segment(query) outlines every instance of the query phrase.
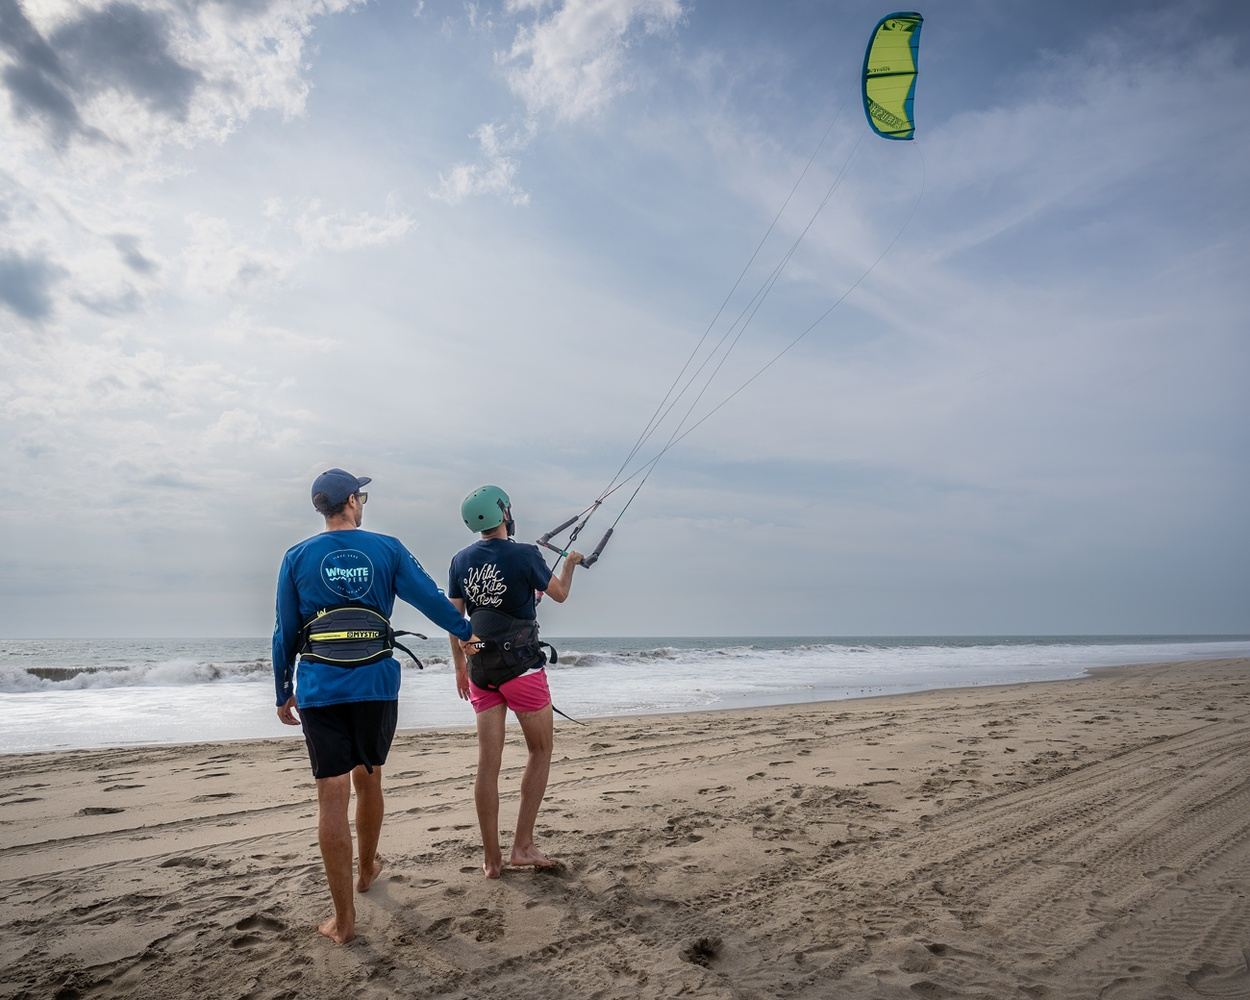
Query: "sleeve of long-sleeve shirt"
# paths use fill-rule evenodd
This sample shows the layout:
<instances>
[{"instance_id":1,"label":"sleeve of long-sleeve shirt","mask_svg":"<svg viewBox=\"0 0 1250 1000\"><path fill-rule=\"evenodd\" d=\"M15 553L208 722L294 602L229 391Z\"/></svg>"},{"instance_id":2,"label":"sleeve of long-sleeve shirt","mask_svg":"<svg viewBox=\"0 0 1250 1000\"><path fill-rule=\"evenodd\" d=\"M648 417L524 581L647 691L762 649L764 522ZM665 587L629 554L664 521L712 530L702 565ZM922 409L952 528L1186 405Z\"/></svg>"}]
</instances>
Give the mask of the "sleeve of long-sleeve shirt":
<instances>
[{"instance_id":1,"label":"sleeve of long-sleeve shirt","mask_svg":"<svg viewBox=\"0 0 1250 1000\"><path fill-rule=\"evenodd\" d=\"M293 695L294 667L300 629L298 597L288 558L284 557L278 573L274 631L272 645L272 659L277 705L281 706Z\"/></svg>"},{"instance_id":2,"label":"sleeve of long-sleeve shirt","mask_svg":"<svg viewBox=\"0 0 1250 1000\"><path fill-rule=\"evenodd\" d=\"M471 625L449 600L412 554L401 544L396 542L399 549L395 581L395 591L397 596L420 611L434 624L461 639L468 639L472 633Z\"/></svg>"},{"instance_id":3,"label":"sleeve of long-sleeve shirt","mask_svg":"<svg viewBox=\"0 0 1250 1000\"><path fill-rule=\"evenodd\" d=\"M530 586L539 591L546 591L552 576L552 571L536 545L527 545L525 566Z\"/></svg>"}]
</instances>

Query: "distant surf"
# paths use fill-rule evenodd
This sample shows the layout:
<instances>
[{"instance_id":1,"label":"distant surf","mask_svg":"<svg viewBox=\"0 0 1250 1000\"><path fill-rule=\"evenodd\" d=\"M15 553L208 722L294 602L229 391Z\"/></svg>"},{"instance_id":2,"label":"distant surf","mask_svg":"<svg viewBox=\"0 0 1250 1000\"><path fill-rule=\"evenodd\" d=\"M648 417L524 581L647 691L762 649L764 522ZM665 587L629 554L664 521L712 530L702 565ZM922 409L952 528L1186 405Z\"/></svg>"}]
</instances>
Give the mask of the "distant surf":
<instances>
[{"instance_id":1,"label":"distant surf","mask_svg":"<svg viewBox=\"0 0 1250 1000\"><path fill-rule=\"evenodd\" d=\"M1066 636L862 637L554 638L560 661L548 667L557 704L572 716L585 717L805 702L946 687L1079 677L1088 667L1145 662L1250 656L1250 636ZM0 640L0 709L4 715L0 752L291 735L299 732L279 725L273 713L272 677L266 639ZM413 644L428 669L420 673L406 659L399 724L411 728L472 724L471 709L456 697L445 640Z\"/></svg>"}]
</instances>

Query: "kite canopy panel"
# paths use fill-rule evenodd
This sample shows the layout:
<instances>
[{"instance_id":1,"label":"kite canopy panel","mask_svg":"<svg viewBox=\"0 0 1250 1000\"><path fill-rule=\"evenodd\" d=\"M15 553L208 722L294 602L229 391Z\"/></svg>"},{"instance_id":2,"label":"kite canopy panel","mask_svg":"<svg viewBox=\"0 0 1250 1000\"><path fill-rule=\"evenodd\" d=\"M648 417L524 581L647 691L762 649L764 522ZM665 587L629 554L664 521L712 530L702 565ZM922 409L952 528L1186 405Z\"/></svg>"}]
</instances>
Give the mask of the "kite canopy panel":
<instances>
[{"instance_id":1,"label":"kite canopy panel","mask_svg":"<svg viewBox=\"0 0 1250 1000\"><path fill-rule=\"evenodd\" d=\"M914 137L913 101L918 67L918 48L923 17L917 12L896 12L881 18L871 34L865 56L863 76L863 102L869 125L878 135L888 139L909 140Z\"/></svg>"}]
</instances>

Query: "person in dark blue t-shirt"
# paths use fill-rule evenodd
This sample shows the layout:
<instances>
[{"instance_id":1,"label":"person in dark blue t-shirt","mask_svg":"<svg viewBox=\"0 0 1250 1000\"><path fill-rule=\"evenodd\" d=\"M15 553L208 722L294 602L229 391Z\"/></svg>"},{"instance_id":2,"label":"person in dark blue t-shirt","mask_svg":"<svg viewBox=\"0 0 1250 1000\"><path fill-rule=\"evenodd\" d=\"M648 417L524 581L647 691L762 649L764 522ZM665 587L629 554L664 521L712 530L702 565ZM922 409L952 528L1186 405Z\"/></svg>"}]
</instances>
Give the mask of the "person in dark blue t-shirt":
<instances>
[{"instance_id":1,"label":"person in dark blue t-shirt","mask_svg":"<svg viewBox=\"0 0 1250 1000\"><path fill-rule=\"evenodd\" d=\"M371 481L334 468L317 477L312 488L313 505L325 519L325 531L295 545L285 553L278 575L275 627L272 650L278 717L285 725L302 726L317 787L319 810L318 836L335 913L318 927L321 933L342 944L354 937L355 912L352 891L352 842L347 806L353 784L357 796L356 829L360 849L357 891L366 892L383 868L377 849L383 815L381 775L396 728L401 666L391 654L389 623L396 596L417 608L437 625L463 640L471 635L471 626L399 540L360 529L367 494L360 489Z\"/></svg>"},{"instance_id":2,"label":"person in dark blue t-shirt","mask_svg":"<svg viewBox=\"0 0 1250 1000\"><path fill-rule=\"evenodd\" d=\"M534 845L534 826L547 784L553 745L553 715L543 653L536 643L536 603L542 592L558 603L567 600L575 567L583 560L581 554L571 551L559 575L552 574L536 545L516 543L508 494L494 486L483 486L466 498L461 509L466 526L481 533L481 539L457 553L450 566L448 596L459 610L470 614L476 633L470 643L451 642L458 694L475 709L480 756L475 783L475 800L485 854L483 870L488 878L499 878L503 865L499 837L498 781L508 707L514 711L524 733L529 754L521 785L520 803L510 862L514 866L551 867L556 863ZM512 662L504 665L497 655L492 667L499 671L492 684L485 663L488 653L478 649L471 670L464 649L472 653L479 638L489 640L482 627L494 622L511 636L529 636L533 639L512 644Z\"/></svg>"}]
</instances>

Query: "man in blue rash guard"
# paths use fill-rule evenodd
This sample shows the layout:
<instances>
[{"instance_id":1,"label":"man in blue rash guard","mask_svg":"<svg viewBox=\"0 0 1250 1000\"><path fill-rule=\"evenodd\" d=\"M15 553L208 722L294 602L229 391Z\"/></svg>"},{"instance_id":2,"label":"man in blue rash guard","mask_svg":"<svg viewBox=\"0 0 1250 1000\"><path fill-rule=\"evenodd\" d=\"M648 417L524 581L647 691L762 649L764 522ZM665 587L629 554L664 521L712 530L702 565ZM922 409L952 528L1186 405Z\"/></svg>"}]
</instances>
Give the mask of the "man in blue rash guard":
<instances>
[{"instance_id":1,"label":"man in blue rash guard","mask_svg":"<svg viewBox=\"0 0 1250 1000\"><path fill-rule=\"evenodd\" d=\"M295 673L296 654L309 655L304 626L322 611L346 606L369 609L389 620L397 596L425 614L435 624L462 640L470 637L471 627L403 544L394 538L360 529L369 478L358 478L338 468L319 475L312 486L312 503L325 520L325 530L293 546L283 557L277 580L276 621L272 650L278 717L285 725L302 725L316 783L319 809L318 837L335 912L317 930L339 944L354 938L355 910L352 889L352 842L347 813L352 785L355 789L359 869L355 890L367 892L384 864L377 851L384 810L381 775L396 727L400 666L380 642L381 657L361 665L343 665L301 657Z\"/></svg>"}]
</instances>

